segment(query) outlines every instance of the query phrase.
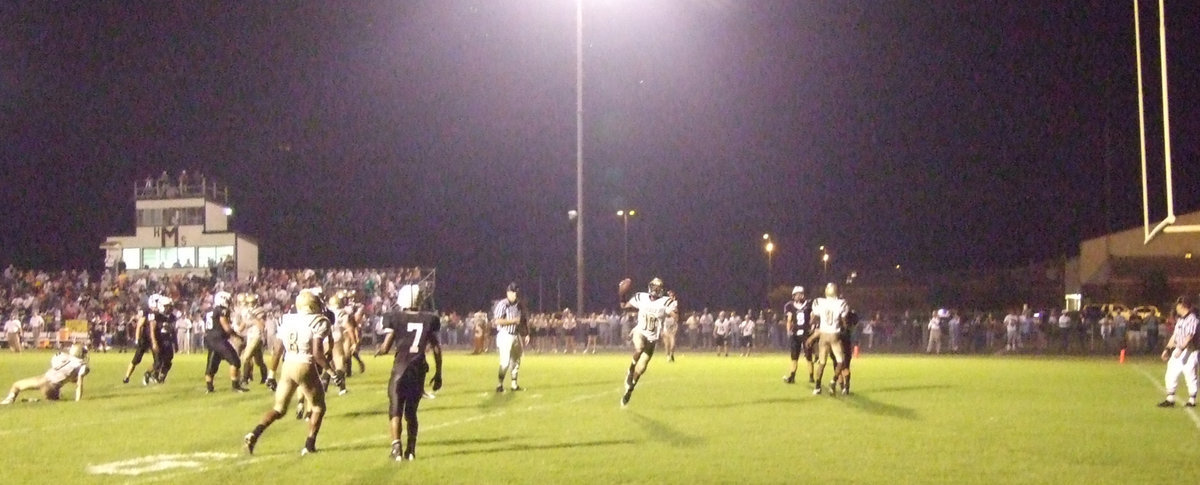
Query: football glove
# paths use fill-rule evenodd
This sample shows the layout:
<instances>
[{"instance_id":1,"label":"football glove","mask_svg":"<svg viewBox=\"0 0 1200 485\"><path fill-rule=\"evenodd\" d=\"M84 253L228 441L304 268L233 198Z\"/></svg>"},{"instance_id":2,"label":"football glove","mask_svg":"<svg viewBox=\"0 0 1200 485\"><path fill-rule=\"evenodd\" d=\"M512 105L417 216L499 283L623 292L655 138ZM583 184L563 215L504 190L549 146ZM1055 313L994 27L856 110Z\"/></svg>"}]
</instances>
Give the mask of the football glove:
<instances>
[{"instance_id":1,"label":"football glove","mask_svg":"<svg viewBox=\"0 0 1200 485\"><path fill-rule=\"evenodd\" d=\"M344 386L345 382L345 376L340 373L335 373L332 378L332 383L336 386L340 388Z\"/></svg>"},{"instance_id":2,"label":"football glove","mask_svg":"<svg viewBox=\"0 0 1200 485\"><path fill-rule=\"evenodd\" d=\"M432 386L433 391L439 391L442 386L442 377L440 373L434 375L430 382Z\"/></svg>"},{"instance_id":3,"label":"football glove","mask_svg":"<svg viewBox=\"0 0 1200 485\"><path fill-rule=\"evenodd\" d=\"M277 382L275 378L273 377L269 377L266 381L265 386L272 391L276 391L277 387Z\"/></svg>"}]
</instances>

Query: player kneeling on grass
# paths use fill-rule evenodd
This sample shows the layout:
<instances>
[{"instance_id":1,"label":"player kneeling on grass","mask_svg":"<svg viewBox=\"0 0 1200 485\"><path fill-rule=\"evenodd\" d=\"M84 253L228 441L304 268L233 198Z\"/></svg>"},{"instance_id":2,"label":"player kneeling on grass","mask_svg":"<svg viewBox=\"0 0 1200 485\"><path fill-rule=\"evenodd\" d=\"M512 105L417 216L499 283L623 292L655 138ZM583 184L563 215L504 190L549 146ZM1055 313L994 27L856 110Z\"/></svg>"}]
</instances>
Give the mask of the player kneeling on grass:
<instances>
[{"instance_id":1,"label":"player kneeling on grass","mask_svg":"<svg viewBox=\"0 0 1200 485\"><path fill-rule=\"evenodd\" d=\"M51 400L59 400L61 387L68 382L76 382L75 401L79 401L83 395L83 379L89 372L87 365L87 349L84 345L76 343L72 345L67 353L59 353L52 357L50 369L42 375L19 380L11 386L9 394L0 404L6 405L15 402L20 392L35 389L40 389L44 398Z\"/></svg>"},{"instance_id":2,"label":"player kneeling on grass","mask_svg":"<svg viewBox=\"0 0 1200 485\"><path fill-rule=\"evenodd\" d=\"M1166 399L1158 405L1162 407L1173 407L1175 403L1175 395L1178 379L1182 373L1189 393L1187 407L1195 407L1198 384L1197 366L1198 362L1198 354L1195 336L1199 321L1197 317L1193 303L1186 297L1181 297L1176 301L1175 311L1179 318L1174 328L1174 332L1161 356L1168 363L1165 377Z\"/></svg>"},{"instance_id":3,"label":"player kneeling on grass","mask_svg":"<svg viewBox=\"0 0 1200 485\"><path fill-rule=\"evenodd\" d=\"M635 350L626 375L625 384L626 391L621 400L621 406L627 405L638 382L647 369L662 331L665 319L669 316L677 319L677 300L665 294L662 279L655 278L649 283L648 291L635 294L628 302L622 304L621 308L626 311L637 310L637 324L631 332L631 339ZM625 279L619 286L619 292L622 297L631 285L631 280Z\"/></svg>"},{"instance_id":4,"label":"player kneeling on grass","mask_svg":"<svg viewBox=\"0 0 1200 485\"><path fill-rule=\"evenodd\" d=\"M393 343L397 346L393 367L388 386L390 429L392 439L391 458L398 461L415 459L415 449L418 431L418 407L424 392L423 387L429 367L425 357L426 349L433 352L435 367L434 375L430 382L435 393L442 388L442 351L436 334L440 329L440 320L435 313L420 310L420 289L418 285L405 285L398 292L398 305L402 311L384 315L384 326L385 338L376 355L381 355L391 350ZM401 447L401 417L407 424L407 447Z\"/></svg>"},{"instance_id":5,"label":"player kneeling on grass","mask_svg":"<svg viewBox=\"0 0 1200 485\"><path fill-rule=\"evenodd\" d=\"M247 452L252 454L260 436L270 425L284 415L295 392L299 390L308 406L309 418L309 430L301 456L316 452L315 442L322 423L325 405L325 391L319 380L320 368L328 368L323 342L329 331L330 321L323 312L324 303L319 296L305 289L295 298L296 314L283 315L277 334L278 338L273 349L267 382L267 387L275 391L275 406L265 414L260 424L243 438ZM278 383L275 376L281 354L283 357L283 368Z\"/></svg>"}]
</instances>

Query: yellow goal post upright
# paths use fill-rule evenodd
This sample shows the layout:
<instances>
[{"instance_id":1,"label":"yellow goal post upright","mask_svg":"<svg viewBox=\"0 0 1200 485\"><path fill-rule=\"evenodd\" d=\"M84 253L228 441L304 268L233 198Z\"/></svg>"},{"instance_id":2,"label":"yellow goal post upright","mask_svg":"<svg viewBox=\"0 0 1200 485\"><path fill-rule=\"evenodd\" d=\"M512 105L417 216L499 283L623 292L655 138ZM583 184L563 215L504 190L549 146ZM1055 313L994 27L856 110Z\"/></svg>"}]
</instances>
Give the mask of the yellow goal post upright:
<instances>
[{"instance_id":1,"label":"yellow goal post upright","mask_svg":"<svg viewBox=\"0 0 1200 485\"><path fill-rule=\"evenodd\" d=\"M1144 244L1148 243L1161 233L1189 233L1200 232L1200 225L1177 225L1173 194L1173 185L1169 114L1167 64L1165 20L1165 0L1158 0L1158 24L1162 103L1166 213L1166 217L1152 226L1150 216L1145 127L1144 89L1139 6L1139 0L1133 0L1134 12L1136 60L1137 66L1139 134L1139 141L1141 168L1141 179L1143 200Z\"/></svg>"}]
</instances>

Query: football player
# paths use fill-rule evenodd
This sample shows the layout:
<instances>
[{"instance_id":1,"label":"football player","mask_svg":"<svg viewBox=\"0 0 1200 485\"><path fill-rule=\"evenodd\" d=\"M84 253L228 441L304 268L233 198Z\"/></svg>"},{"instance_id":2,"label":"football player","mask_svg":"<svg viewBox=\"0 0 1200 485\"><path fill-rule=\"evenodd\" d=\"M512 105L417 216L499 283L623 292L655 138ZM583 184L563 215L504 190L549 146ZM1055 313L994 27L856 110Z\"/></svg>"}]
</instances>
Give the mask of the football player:
<instances>
[{"instance_id":1,"label":"football player","mask_svg":"<svg viewBox=\"0 0 1200 485\"><path fill-rule=\"evenodd\" d=\"M328 300L327 308L333 315L330 330L330 357L332 368L332 380L339 388L339 396L348 393L345 386L346 366L350 357L345 353L347 340L346 330L350 316L346 298L346 292L342 289L333 293Z\"/></svg>"},{"instance_id":2,"label":"football player","mask_svg":"<svg viewBox=\"0 0 1200 485\"><path fill-rule=\"evenodd\" d=\"M839 340L841 329L848 311L847 302L839 296L837 285L833 283L828 283L825 288L824 297L816 299L812 305L812 316L818 325L817 331L807 339L809 344L818 343L818 364L815 378L813 394L821 394L823 374L830 356L834 359L835 371L835 379L840 370L840 364L843 360L842 347ZM835 390L831 382L831 390Z\"/></svg>"},{"instance_id":3,"label":"football player","mask_svg":"<svg viewBox=\"0 0 1200 485\"><path fill-rule=\"evenodd\" d=\"M858 313L853 310L849 310L846 316L839 335L839 341L843 358L839 363L835 376L835 385L840 388L842 395L850 395L850 367L853 357L853 333L859 321Z\"/></svg>"},{"instance_id":4,"label":"football player","mask_svg":"<svg viewBox=\"0 0 1200 485\"><path fill-rule=\"evenodd\" d=\"M384 328L385 338L376 355L380 355L391 351L392 345L396 344L396 352L388 387L390 428L392 440L390 457L395 460L414 460L418 429L417 409L424 392L424 384L429 368L425 355L427 350L433 353L435 368L431 383L434 392L442 388L442 351L437 335L440 328L440 320L436 313L420 310L420 285L411 284L401 287L398 293L398 307L402 310L385 316ZM407 446L401 446L401 417L407 425Z\"/></svg>"},{"instance_id":5,"label":"football player","mask_svg":"<svg viewBox=\"0 0 1200 485\"><path fill-rule=\"evenodd\" d=\"M365 364L359 353L359 345L361 341L361 326L365 319L365 306L359 301L357 290L346 290L345 301L347 306L348 316L344 330L344 348L343 353L346 359L345 366L347 376L351 375L352 370L351 359L358 363L359 373L365 372Z\"/></svg>"},{"instance_id":6,"label":"football player","mask_svg":"<svg viewBox=\"0 0 1200 485\"><path fill-rule=\"evenodd\" d=\"M213 308L205 316L206 330L204 342L208 350L205 377L206 390L209 394L215 392L213 380L221 361L229 362L231 385L234 392L248 392L246 388L241 385L240 374L241 362L238 354L229 340L234 332L232 327L230 303L231 295L224 291L220 291L213 295Z\"/></svg>"},{"instance_id":7,"label":"football player","mask_svg":"<svg viewBox=\"0 0 1200 485\"><path fill-rule=\"evenodd\" d=\"M245 345L239 357L243 364L242 373L244 386L253 380L253 370L256 365L259 370L260 382L265 383L267 376L266 365L264 359L264 350L263 337L265 333L265 310L261 304L259 296L254 293L247 293L242 296L242 329Z\"/></svg>"},{"instance_id":8,"label":"football player","mask_svg":"<svg viewBox=\"0 0 1200 485\"><path fill-rule=\"evenodd\" d=\"M295 299L296 313L283 315L278 331L278 338L275 343L268 372L267 387L275 391L274 406L264 416L261 422L243 438L246 451L252 455L259 438L266 429L286 413L289 402L298 389L308 406L308 432L301 456L317 452L315 442L323 420L325 404L325 392L320 380L320 368L329 368L323 347L331 322L324 313L324 303L319 296L308 290L302 290ZM283 356L283 365L279 381L275 378L281 355Z\"/></svg>"},{"instance_id":9,"label":"football player","mask_svg":"<svg viewBox=\"0 0 1200 485\"><path fill-rule=\"evenodd\" d=\"M811 333L810 324L812 308L810 302L806 300L804 287L798 285L792 289L792 300L785 304L786 328L790 343L790 362L789 373L783 378L784 382L790 384L794 383L800 355L804 355L808 370L808 383L814 383L814 370L812 346L806 342Z\"/></svg>"},{"instance_id":10,"label":"football player","mask_svg":"<svg viewBox=\"0 0 1200 485\"><path fill-rule=\"evenodd\" d=\"M663 331L661 336L668 359L668 362L675 362L674 354L676 347L676 339L679 328L679 322L678 311L675 313L667 316L664 321ZM671 299L678 299L674 291L668 291L667 294Z\"/></svg>"},{"instance_id":11,"label":"football player","mask_svg":"<svg viewBox=\"0 0 1200 485\"><path fill-rule=\"evenodd\" d=\"M154 326L151 330L157 334L156 340L159 350L156 354L151 371L144 377L144 381L163 383L172 367L174 356L177 350L176 325L176 318L172 299L162 295L158 300L158 310L154 316Z\"/></svg>"},{"instance_id":12,"label":"football player","mask_svg":"<svg viewBox=\"0 0 1200 485\"><path fill-rule=\"evenodd\" d=\"M665 318L677 318L677 301L665 293L662 280L656 277L650 281L647 292L639 292L621 306L623 311L637 311L637 323L630 335L634 350L625 380L625 392L620 401L622 406L628 405L633 392L641 377L646 372L649 362L654 354L656 346L662 332ZM628 286L623 284L621 288Z\"/></svg>"},{"instance_id":13,"label":"football player","mask_svg":"<svg viewBox=\"0 0 1200 485\"><path fill-rule=\"evenodd\" d=\"M161 296L157 294L153 294L148 297L147 308L138 313L135 329L135 350L131 362L123 379L123 383L127 384L135 368L142 360L144 355L149 352L153 359L160 350L157 342L158 334L154 330L156 314L159 306L158 302ZM149 372L143 376L143 385L149 385Z\"/></svg>"},{"instance_id":14,"label":"football player","mask_svg":"<svg viewBox=\"0 0 1200 485\"><path fill-rule=\"evenodd\" d=\"M51 400L60 400L60 390L66 382L75 382L75 401L79 401L83 397L84 377L90 372L87 363L87 349L84 345L76 343L71 346L68 352L55 354L50 361L50 368L42 375L19 380L12 385L9 393L0 404L7 405L15 402L20 392L35 389L40 389L44 398Z\"/></svg>"},{"instance_id":15,"label":"football player","mask_svg":"<svg viewBox=\"0 0 1200 485\"><path fill-rule=\"evenodd\" d=\"M499 355L499 365L497 393L504 392L504 380L506 375L511 373L511 391L519 391L523 390L518 383L518 377L523 349L529 342L529 330L524 310L518 299L519 295L519 286L514 282L508 285L506 289L506 298L498 300L494 305L492 314L493 320L492 324L496 331L496 343Z\"/></svg>"}]
</instances>

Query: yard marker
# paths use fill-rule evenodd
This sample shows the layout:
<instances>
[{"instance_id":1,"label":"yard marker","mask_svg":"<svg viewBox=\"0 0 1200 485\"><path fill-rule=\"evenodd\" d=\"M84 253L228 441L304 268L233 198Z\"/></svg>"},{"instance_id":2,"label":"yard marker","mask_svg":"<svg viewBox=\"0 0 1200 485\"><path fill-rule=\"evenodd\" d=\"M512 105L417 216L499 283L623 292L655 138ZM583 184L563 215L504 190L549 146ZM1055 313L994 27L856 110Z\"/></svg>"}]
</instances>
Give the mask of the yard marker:
<instances>
[{"instance_id":1,"label":"yard marker","mask_svg":"<svg viewBox=\"0 0 1200 485\"><path fill-rule=\"evenodd\" d=\"M854 358L858 358L859 354L859 346L857 345L855 345L853 349L853 356Z\"/></svg>"},{"instance_id":2,"label":"yard marker","mask_svg":"<svg viewBox=\"0 0 1200 485\"><path fill-rule=\"evenodd\" d=\"M1120 352L1119 363L1123 364L1125 363L1126 355L1126 349L1122 348Z\"/></svg>"}]
</instances>

